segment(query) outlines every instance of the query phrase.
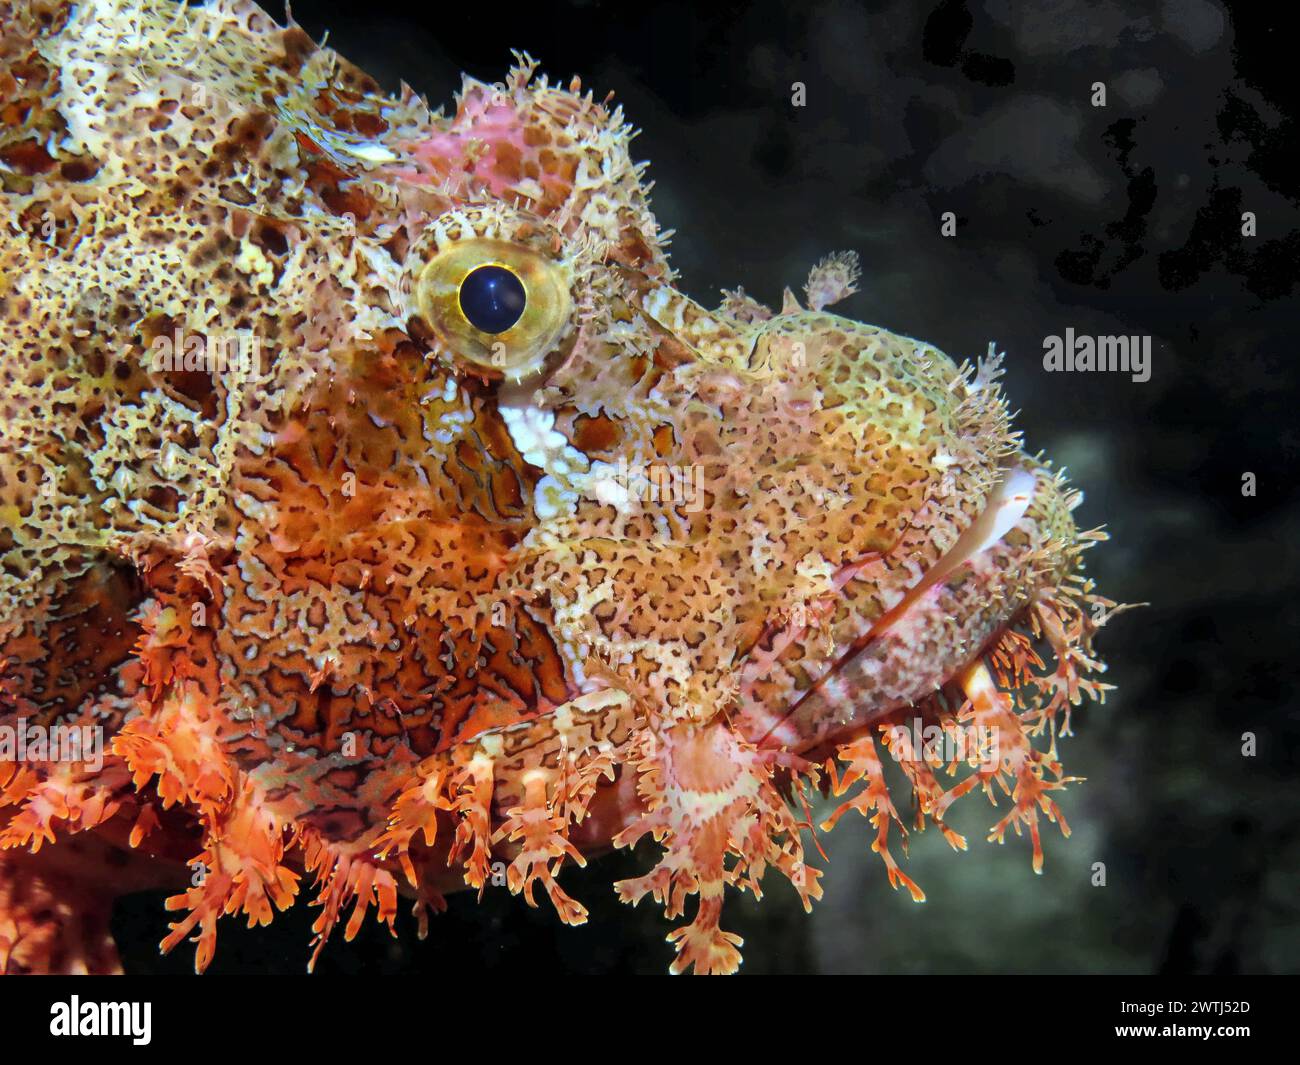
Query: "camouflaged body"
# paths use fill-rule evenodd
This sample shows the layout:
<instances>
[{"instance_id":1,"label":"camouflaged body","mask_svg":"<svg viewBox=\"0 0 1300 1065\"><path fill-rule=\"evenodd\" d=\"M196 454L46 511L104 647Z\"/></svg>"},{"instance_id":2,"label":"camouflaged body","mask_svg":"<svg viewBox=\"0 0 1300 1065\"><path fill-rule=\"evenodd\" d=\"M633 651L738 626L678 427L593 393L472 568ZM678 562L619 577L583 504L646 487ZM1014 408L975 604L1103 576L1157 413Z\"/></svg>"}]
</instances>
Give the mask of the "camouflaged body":
<instances>
[{"instance_id":1,"label":"camouflaged body","mask_svg":"<svg viewBox=\"0 0 1300 1065\"><path fill-rule=\"evenodd\" d=\"M882 844L892 815L874 743L895 712L956 728L980 714L1007 730L1006 757L946 793L1001 784L1014 808L994 833L1054 815L1056 714L1090 690L1091 588L1080 578L1072 495L1042 461L1022 454L997 385L997 359L962 368L933 347L823 311L857 280L851 257L829 258L776 314L737 292L710 312L677 291L621 112L518 66L501 86L467 80L449 117L406 90L393 98L340 57L240 0L185 10L159 0L37 3L3 10L0 282L0 718L102 724L111 740L106 765L0 766L2 866L19 886L41 878L19 858L43 841L96 828L146 855L165 836L187 840L207 878L172 901L186 911L166 946L197 930L205 965L222 912L262 921L293 900L303 871L319 885L321 943L349 900L390 920L398 888L433 906L448 875L481 888L493 858L509 859L513 891L543 886L566 921L585 916L553 879L563 860L651 833L666 853L648 877L618 886L629 900L653 893L674 916L697 893L695 922L674 933L682 966L729 972L740 957L716 918L725 886L756 887L766 864L782 870L809 901L819 893L788 798L809 784L867 786L845 805L877 810ZM432 256L471 241L507 243L544 259L569 288L568 314L528 375L513 381L467 359L421 311L419 279ZM28 967L68 965L17 902L0 906L0 950ZM956 558L1014 470L1034 488L1005 534ZM925 761L907 769L923 814L940 821L948 799ZM225 365L184 359L227 343ZM1043 673L1033 642L1057 653L1057 671ZM995 693L971 677L986 664L998 675ZM1050 750L1030 745L1050 722Z\"/></svg>"}]
</instances>

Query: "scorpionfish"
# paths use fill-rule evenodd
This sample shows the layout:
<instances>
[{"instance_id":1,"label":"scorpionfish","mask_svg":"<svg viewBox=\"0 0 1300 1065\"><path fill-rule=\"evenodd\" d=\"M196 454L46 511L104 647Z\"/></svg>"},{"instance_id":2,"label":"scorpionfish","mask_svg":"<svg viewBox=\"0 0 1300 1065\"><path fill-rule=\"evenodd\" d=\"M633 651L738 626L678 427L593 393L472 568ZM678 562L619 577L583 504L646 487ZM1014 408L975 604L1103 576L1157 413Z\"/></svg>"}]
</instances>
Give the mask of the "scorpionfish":
<instances>
[{"instance_id":1,"label":"scorpionfish","mask_svg":"<svg viewBox=\"0 0 1300 1065\"><path fill-rule=\"evenodd\" d=\"M960 365L930 345L827 312L859 281L853 254L828 255L776 311L735 289L711 310L678 291L621 108L540 76L525 54L499 85L466 79L448 116L404 86L395 96L291 22L283 28L248 0L185 7L166 0L30 0L0 5L0 331L0 972L120 972L108 920L117 895L172 884L164 952L188 939L208 967L223 914L265 925L303 894L316 906L312 963L341 919L350 939L371 910L392 928L403 896L426 926L450 890L501 886L577 925L588 912L560 883L563 866L645 840L654 865L612 887L629 904L651 896L672 920L673 972L733 973L742 959L721 912L729 889L758 893L765 874L787 878L807 909L822 893L808 845L850 811L866 817L890 882L924 898L893 854L908 832L933 823L956 849L966 841L944 821L951 804L975 790L1004 805L989 840L1025 831L1041 868L1041 821L1063 822L1056 797L1068 782L1056 746L1078 701L1103 695L1092 637L1116 605L1095 594L1079 557L1103 533L1078 531L1070 514L1082 497L1011 428L997 351ZM907 746L911 721L940 742Z\"/></svg>"}]
</instances>

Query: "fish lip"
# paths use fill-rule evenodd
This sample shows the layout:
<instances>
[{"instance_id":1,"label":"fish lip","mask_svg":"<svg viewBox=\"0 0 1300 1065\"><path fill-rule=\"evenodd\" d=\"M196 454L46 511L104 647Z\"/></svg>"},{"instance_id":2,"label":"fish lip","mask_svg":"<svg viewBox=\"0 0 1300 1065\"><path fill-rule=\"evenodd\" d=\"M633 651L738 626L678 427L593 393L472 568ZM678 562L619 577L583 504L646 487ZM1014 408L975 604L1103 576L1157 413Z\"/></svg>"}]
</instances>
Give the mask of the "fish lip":
<instances>
[{"instance_id":1,"label":"fish lip","mask_svg":"<svg viewBox=\"0 0 1300 1065\"><path fill-rule=\"evenodd\" d=\"M989 492L979 513L946 551L928 567L904 593L897 603L878 618L864 634L856 639L811 685L776 714L770 714L747 694L760 673L740 688L745 712L771 724L755 742L759 747L782 747L798 750L801 738L787 725L802 703L821 689L825 683L848 667L872 642L900 620L926 593L964 565L1002 540L1024 517L1040 485L1039 475L1022 461L1002 468L1002 475ZM836 594L866 566L881 556L873 554L843 565L832 579ZM799 629L788 628L773 653L773 659L807 630L805 626ZM852 727L857 730L893 712L896 707L890 706L856 720Z\"/></svg>"}]
</instances>

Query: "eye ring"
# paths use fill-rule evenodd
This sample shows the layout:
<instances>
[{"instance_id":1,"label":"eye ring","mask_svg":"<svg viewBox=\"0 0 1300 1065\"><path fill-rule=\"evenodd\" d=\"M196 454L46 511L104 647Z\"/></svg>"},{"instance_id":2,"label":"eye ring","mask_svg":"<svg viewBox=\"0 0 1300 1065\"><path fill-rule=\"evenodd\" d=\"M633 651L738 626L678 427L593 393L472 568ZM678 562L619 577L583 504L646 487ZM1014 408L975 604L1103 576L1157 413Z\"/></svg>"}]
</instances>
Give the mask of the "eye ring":
<instances>
[{"instance_id":1,"label":"eye ring","mask_svg":"<svg viewBox=\"0 0 1300 1065\"><path fill-rule=\"evenodd\" d=\"M568 328L572 303L569 276L563 265L531 249L511 242L478 237L454 242L436 253L421 270L416 287L418 309L453 358L477 375L519 382L540 372Z\"/></svg>"}]
</instances>

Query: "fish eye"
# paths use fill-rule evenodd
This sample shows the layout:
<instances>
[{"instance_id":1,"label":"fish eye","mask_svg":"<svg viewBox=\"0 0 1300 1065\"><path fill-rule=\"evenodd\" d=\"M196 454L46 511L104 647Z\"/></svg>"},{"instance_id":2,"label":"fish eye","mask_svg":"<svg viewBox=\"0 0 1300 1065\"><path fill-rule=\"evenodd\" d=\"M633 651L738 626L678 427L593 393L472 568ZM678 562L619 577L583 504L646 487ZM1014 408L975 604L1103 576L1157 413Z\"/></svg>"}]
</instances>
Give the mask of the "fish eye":
<instances>
[{"instance_id":1,"label":"fish eye","mask_svg":"<svg viewBox=\"0 0 1300 1065\"><path fill-rule=\"evenodd\" d=\"M419 310L453 358L467 369L483 376L518 381L538 374L560 342L569 324L571 301L568 271L559 263L530 248L507 241L473 238L453 242L436 253L422 269L416 285Z\"/></svg>"}]
</instances>

